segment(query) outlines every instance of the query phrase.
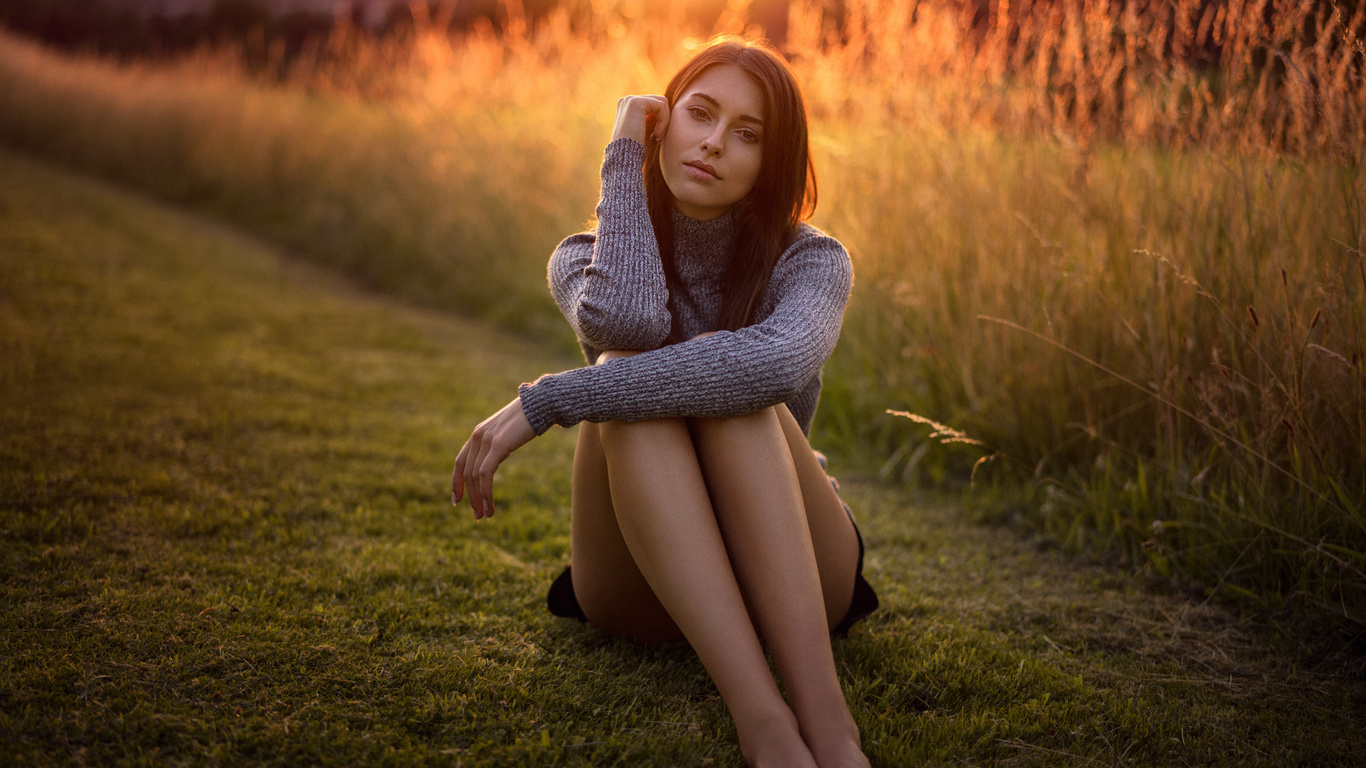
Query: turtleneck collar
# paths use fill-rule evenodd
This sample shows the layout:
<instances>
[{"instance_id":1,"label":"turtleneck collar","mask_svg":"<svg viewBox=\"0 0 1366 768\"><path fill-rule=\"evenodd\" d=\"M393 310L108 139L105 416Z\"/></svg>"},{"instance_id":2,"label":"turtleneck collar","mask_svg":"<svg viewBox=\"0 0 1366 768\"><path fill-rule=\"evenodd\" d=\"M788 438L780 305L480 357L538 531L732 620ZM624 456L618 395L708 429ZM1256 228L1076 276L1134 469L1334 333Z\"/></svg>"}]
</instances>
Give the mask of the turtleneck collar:
<instances>
[{"instance_id":1,"label":"turtleneck collar","mask_svg":"<svg viewBox=\"0 0 1366 768\"><path fill-rule=\"evenodd\" d=\"M720 216L710 220L699 220L689 217L675 209L673 214L675 253L682 258L728 257L732 248L734 235L735 210L733 206Z\"/></svg>"}]
</instances>

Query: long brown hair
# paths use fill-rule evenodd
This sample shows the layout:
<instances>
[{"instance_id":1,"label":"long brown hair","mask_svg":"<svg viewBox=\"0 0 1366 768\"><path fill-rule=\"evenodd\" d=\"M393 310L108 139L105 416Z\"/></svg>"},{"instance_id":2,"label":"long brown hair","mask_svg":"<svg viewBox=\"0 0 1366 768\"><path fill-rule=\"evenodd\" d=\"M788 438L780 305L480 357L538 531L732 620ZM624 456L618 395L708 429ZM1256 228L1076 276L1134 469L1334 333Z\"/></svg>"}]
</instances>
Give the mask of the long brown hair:
<instances>
[{"instance_id":1,"label":"long brown hair","mask_svg":"<svg viewBox=\"0 0 1366 768\"><path fill-rule=\"evenodd\" d=\"M753 189L733 207L736 236L732 256L723 282L722 303L718 324L722 330L735 330L750 324L778 258L793 239L799 221L812 215L817 201L816 180L809 152L806 107L793 73L782 56L765 42L729 37L716 39L690 60L670 79L664 95L671 107L699 75L712 65L735 64L759 85L765 97L766 112L759 177ZM650 137L643 171L650 215L671 295L669 307L673 314L672 289L678 282L674 261L673 218L675 202L661 172L661 144ZM676 315L670 342L682 341Z\"/></svg>"}]
</instances>

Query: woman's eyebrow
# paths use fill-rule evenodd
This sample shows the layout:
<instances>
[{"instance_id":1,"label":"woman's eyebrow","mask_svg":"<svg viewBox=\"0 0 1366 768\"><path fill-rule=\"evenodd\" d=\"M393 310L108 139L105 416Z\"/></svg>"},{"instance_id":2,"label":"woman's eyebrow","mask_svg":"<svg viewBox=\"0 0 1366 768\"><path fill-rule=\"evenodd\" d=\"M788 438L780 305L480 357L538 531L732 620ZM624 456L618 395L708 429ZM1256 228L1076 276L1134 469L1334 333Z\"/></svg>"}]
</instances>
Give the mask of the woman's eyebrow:
<instances>
[{"instance_id":1,"label":"woman's eyebrow","mask_svg":"<svg viewBox=\"0 0 1366 768\"><path fill-rule=\"evenodd\" d=\"M702 92L696 92L691 95L698 98L704 99L716 108L720 110L721 104L716 99ZM740 115L741 120L752 122L762 127L764 124L764 120L748 115Z\"/></svg>"}]
</instances>

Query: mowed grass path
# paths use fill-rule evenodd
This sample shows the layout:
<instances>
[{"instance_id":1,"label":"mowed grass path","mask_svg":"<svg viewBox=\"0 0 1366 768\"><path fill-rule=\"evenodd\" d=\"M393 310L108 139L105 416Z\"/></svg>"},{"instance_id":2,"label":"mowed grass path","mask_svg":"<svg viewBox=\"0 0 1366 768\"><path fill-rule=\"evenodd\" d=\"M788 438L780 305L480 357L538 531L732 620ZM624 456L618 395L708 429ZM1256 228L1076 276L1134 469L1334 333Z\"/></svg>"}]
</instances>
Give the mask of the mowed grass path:
<instances>
[{"instance_id":1,"label":"mowed grass path","mask_svg":"<svg viewBox=\"0 0 1366 768\"><path fill-rule=\"evenodd\" d=\"M0 761L9 764L554 765L739 765L730 722L704 671L686 648L642 649L545 613L543 591L567 558L571 431L557 430L525 447L501 471L498 517L480 525L447 504L450 459L472 425L512 397L519 381L579 363L559 342L540 345L458 317L413 311L291 262L245 235L94 182L0 152ZM966 525L949 505L846 477L845 496L856 510L868 542L867 568L884 608L834 646L843 681L875 765L1358 765L1366 762L1366 686L1356 658L1298 654L1214 606L1145 591L1132 579L1074 562L1005 531Z\"/></svg>"}]
</instances>

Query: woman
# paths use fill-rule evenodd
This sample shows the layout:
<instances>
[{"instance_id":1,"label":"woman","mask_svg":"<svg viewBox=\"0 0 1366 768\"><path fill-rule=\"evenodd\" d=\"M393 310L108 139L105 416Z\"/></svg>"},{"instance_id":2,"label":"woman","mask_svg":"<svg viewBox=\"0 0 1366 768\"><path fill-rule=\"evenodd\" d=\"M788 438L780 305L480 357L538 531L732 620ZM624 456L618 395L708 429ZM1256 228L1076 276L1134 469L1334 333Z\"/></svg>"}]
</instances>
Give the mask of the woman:
<instances>
[{"instance_id":1,"label":"woman","mask_svg":"<svg viewBox=\"0 0 1366 768\"><path fill-rule=\"evenodd\" d=\"M805 766L868 765L835 674L830 638L876 607L876 598L861 576L862 540L806 438L819 394L821 367L835 345L852 280L850 260L841 245L801 221L816 204L804 103L786 62L764 44L728 39L708 45L674 76L664 94L622 98L603 166L597 229L561 242L550 261L551 290L593 365L522 384L519 397L477 427L456 458L451 502L468 494L477 520L493 515L492 476L509 453L550 427L580 425L573 471L570 568L553 584L549 599L554 613L583 618L607 633L649 643L685 640L695 649L734 717L743 754L752 765ZM785 703L763 655L761 637L767 643L792 702Z\"/></svg>"}]
</instances>

